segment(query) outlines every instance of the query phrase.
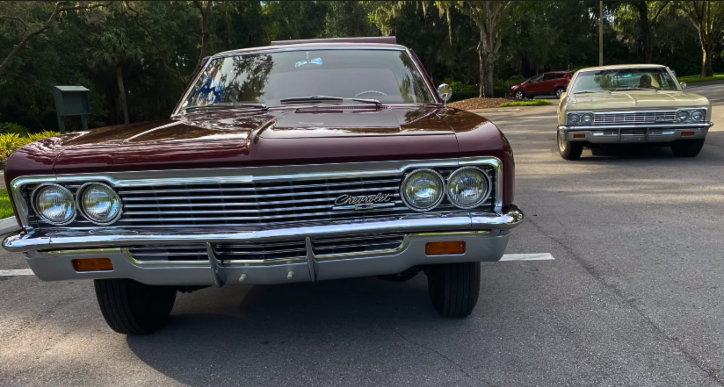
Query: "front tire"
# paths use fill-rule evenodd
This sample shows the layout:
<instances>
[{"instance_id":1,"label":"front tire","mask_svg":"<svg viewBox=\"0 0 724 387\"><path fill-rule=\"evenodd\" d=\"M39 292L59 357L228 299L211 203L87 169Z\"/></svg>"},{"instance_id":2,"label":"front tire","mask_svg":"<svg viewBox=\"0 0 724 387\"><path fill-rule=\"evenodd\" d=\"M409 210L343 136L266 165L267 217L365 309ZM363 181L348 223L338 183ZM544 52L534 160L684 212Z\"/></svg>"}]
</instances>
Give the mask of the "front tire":
<instances>
[{"instance_id":1,"label":"front tire","mask_svg":"<svg viewBox=\"0 0 724 387\"><path fill-rule=\"evenodd\" d=\"M517 90L514 95L514 98L517 100L521 100L525 99L526 96L524 91L520 90Z\"/></svg>"},{"instance_id":2,"label":"front tire","mask_svg":"<svg viewBox=\"0 0 724 387\"><path fill-rule=\"evenodd\" d=\"M562 95L565 91L565 89L560 87L555 90L555 95L557 99L560 99Z\"/></svg>"},{"instance_id":3,"label":"front tire","mask_svg":"<svg viewBox=\"0 0 724 387\"><path fill-rule=\"evenodd\" d=\"M477 303L480 291L481 267L479 262L473 262L471 263L456 263L436 265L425 272L428 278L428 289L433 305L442 317L454 317L458 318L465 317L471 314Z\"/></svg>"},{"instance_id":4,"label":"front tire","mask_svg":"<svg viewBox=\"0 0 724 387\"><path fill-rule=\"evenodd\" d=\"M673 154L678 157L693 157L697 156L700 152L704 145L705 139L697 139L695 140L682 140L676 141L671 144L671 149Z\"/></svg>"},{"instance_id":5,"label":"front tire","mask_svg":"<svg viewBox=\"0 0 724 387\"><path fill-rule=\"evenodd\" d=\"M176 289L164 286L152 286L128 279L102 279L94 281L97 298L102 313L108 325L116 332L128 335L142 335L151 333L166 325L176 297Z\"/></svg>"},{"instance_id":6,"label":"front tire","mask_svg":"<svg viewBox=\"0 0 724 387\"><path fill-rule=\"evenodd\" d=\"M579 142L566 141L564 134L559 130L557 136L558 149L560 154L563 159L568 160L577 160L581 157L583 149L583 143Z\"/></svg>"}]
</instances>

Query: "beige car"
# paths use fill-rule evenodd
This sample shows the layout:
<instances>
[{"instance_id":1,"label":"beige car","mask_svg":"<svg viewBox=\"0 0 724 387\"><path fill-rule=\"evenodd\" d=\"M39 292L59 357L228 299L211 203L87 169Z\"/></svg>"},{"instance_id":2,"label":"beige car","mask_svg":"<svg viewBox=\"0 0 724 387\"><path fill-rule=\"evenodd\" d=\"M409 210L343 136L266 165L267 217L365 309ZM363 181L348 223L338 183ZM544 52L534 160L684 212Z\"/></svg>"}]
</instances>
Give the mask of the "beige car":
<instances>
[{"instance_id":1,"label":"beige car","mask_svg":"<svg viewBox=\"0 0 724 387\"><path fill-rule=\"evenodd\" d=\"M683 91L685 84L679 84L671 70L667 66L655 65L618 65L582 69L576 72L559 103L557 141L560 154L566 160L580 159L584 147L595 147L601 144L636 143L657 143L670 146L674 155L684 157L695 157L702 148L708 131L711 126L711 104L706 97Z\"/></svg>"}]
</instances>

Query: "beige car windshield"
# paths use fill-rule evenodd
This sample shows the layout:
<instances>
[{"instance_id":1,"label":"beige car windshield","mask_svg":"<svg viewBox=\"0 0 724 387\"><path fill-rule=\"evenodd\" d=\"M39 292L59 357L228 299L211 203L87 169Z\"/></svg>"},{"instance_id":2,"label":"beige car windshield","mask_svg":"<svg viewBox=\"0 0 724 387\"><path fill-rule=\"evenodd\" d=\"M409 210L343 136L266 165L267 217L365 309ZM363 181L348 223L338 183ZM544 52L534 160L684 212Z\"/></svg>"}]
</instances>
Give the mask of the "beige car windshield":
<instances>
[{"instance_id":1,"label":"beige car windshield","mask_svg":"<svg viewBox=\"0 0 724 387\"><path fill-rule=\"evenodd\" d=\"M679 90L678 86L665 68L638 68L636 69L618 69L591 71L586 71L579 73L571 89L571 93L575 94L585 92L601 92L633 90Z\"/></svg>"}]
</instances>

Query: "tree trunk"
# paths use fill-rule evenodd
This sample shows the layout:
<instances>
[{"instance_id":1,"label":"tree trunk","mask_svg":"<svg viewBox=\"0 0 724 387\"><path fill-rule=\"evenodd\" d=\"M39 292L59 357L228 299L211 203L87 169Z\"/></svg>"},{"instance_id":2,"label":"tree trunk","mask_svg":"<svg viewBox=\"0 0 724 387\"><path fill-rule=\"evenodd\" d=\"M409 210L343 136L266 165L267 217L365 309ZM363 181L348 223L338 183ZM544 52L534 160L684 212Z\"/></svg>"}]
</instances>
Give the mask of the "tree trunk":
<instances>
[{"instance_id":1,"label":"tree trunk","mask_svg":"<svg viewBox=\"0 0 724 387\"><path fill-rule=\"evenodd\" d=\"M603 66L603 11L603 3L604 2L600 1L599 22L599 56L599 66Z\"/></svg>"},{"instance_id":2,"label":"tree trunk","mask_svg":"<svg viewBox=\"0 0 724 387\"><path fill-rule=\"evenodd\" d=\"M120 101L122 109L124 121L125 125L129 123L129 118L127 100L123 81L122 70L122 66L118 65L116 69L116 76L117 84L119 91Z\"/></svg>"},{"instance_id":3,"label":"tree trunk","mask_svg":"<svg viewBox=\"0 0 724 387\"><path fill-rule=\"evenodd\" d=\"M639 23L641 52L643 57L644 63L651 63L651 59L653 47L652 46L651 27L649 23L648 6L647 1L640 1L633 4L636 8L639 14Z\"/></svg>"},{"instance_id":4,"label":"tree trunk","mask_svg":"<svg viewBox=\"0 0 724 387\"><path fill-rule=\"evenodd\" d=\"M484 59L482 49L482 39L478 46L479 68L479 77L478 81L479 85L479 98L483 98L484 96ZM481 40L482 38L482 31L481 33Z\"/></svg>"},{"instance_id":5,"label":"tree trunk","mask_svg":"<svg viewBox=\"0 0 724 387\"><path fill-rule=\"evenodd\" d=\"M207 56L209 37L209 26L208 21L210 13L212 1L207 1L205 6L198 1L194 1L194 3L199 10L201 15L202 38L200 55L198 63L200 64L203 58Z\"/></svg>"},{"instance_id":6,"label":"tree trunk","mask_svg":"<svg viewBox=\"0 0 724 387\"><path fill-rule=\"evenodd\" d=\"M702 68L701 77L709 77L713 76L713 70L711 61L712 57L712 53L713 49L710 47L703 46L702 51L703 56L702 61Z\"/></svg>"}]
</instances>

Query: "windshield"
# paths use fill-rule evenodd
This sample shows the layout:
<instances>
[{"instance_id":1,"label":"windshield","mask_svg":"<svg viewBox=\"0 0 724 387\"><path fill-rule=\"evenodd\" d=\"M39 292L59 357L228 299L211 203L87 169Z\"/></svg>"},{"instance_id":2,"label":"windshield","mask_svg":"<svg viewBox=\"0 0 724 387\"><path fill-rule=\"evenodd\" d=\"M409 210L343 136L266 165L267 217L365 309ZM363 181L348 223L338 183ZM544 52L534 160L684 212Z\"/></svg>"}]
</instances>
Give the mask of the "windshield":
<instances>
[{"instance_id":1,"label":"windshield","mask_svg":"<svg viewBox=\"0 0 724 387\"><path fill-rule=\"evenodd\" d=\"M353 99L371 99L386 103L436 103L424 78L405 51L387 50L336 49L264 53L231 56L211 60L181 106L182 110L197 106L220 104L232 105L261 105L272 106L287 103L340 103L343 98L354 104Z\"/></svg>"},{"instance_id":2,"label":"windshield","mask_svg":"<svg viewBox=\"0 0 724 387\"><path fill-rule=\"evenodd\" d=\"M679 90L676 84L666 69L661 67L653 67L655 68L616 69L580 72L571 88L570 93L574 94L585 92L603 92L629 90Z\"/></svg>"}]
</instances>

